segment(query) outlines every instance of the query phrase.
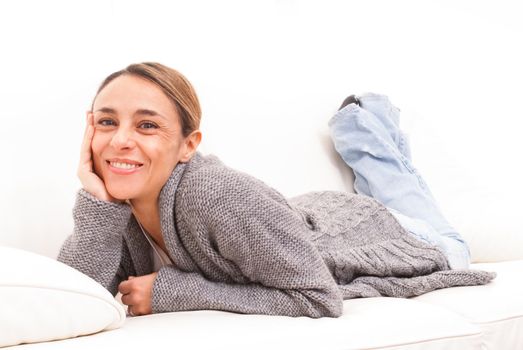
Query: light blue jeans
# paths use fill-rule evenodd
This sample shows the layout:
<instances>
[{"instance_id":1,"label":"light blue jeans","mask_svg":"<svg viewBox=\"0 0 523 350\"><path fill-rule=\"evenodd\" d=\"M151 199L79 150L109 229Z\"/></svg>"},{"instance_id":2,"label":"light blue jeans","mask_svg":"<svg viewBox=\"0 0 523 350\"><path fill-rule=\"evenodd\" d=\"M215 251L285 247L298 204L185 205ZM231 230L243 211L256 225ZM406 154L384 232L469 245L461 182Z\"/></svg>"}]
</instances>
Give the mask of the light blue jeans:
<instances>
[{"instance_id":1,"label":"light blue jeans","mask_svg":"<svg viewBox=\"0 0 523 350\"><path fill-rule=\"evenodd\" d=\"M419 239L440 247L446 255L451 269L468 269L470 262L470 251L468 245L457 231L445 219L426 183L412 164L408 140L399 127L399 109L392 105L387 96L371 93L358 96L361 107L355 104L350 104L337 112L329 121L330 132L336 150L353 171L355 176L354 189L359 194L370 196L381 202L407 231Z\"/></svg>"}]
</instances>

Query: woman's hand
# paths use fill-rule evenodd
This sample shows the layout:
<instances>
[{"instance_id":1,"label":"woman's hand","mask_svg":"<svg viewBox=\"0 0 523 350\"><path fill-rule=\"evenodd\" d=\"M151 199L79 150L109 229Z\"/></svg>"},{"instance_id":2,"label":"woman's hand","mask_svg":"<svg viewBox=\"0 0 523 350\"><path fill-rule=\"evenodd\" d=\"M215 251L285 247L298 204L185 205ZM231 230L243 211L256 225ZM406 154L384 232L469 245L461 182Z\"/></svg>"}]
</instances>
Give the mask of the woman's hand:
<instances>
[{"instance_id":1,"label":"woman's hand","mask_svg":"<svg viewBox=\"0 0 523 350\"><path fill-rule=\"evenodd\" d=\"M146 315L152 313L152 290L155 279L158 273L156 272L150 274L138 277L130 276L128 280L124 281L119 284L118 290L122 295L121 301L128 306L128 313L132 316Z\"/></svg>"},{"instance_id":2,"label":"woman's hand","mask_svg":"<svg viewBox=\"0 0 523 350\"><path fill-rule=\"evenodd\" d=\"M83 189L92 195L101 200L115 202L119 202L109 194L102 179L94 172L94 168L91 145L94 134L94 118L92 112L87 112L87 123L81 148L80 161L78 168L77 175L82 183Z\"/></svg>"}]
</instances>

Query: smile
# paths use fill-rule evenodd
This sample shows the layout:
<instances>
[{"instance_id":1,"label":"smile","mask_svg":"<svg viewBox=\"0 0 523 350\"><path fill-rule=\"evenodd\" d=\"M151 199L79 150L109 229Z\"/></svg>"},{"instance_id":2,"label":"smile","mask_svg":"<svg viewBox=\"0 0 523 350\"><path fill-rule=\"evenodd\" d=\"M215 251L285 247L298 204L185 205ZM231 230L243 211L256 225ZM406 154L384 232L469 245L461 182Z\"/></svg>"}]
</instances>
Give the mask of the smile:
<instances>
[{"instance_id":1,"label":"smile","mask_svg":"<svg viewBox=\"0 0 523 350\"><path fill-rule=\"evenodd\" d=\"M138 164L133 164L118 162L110 162L110 165L113 167L123 169L131 169L136 168L142 166Z\"/></svg>"},{"instance_id":2,"label":"smile","mask_svg":"<svg viewBox=\"0 0 523 350\"><path fill-rule=\"evenodd\" d=\"M109 169L113 172L117 174L125 175L134 173L135 172L143 166L144 165L133 161L121 160L106 160L107 164L109 165Z\"/></svg>"}]
</instances>

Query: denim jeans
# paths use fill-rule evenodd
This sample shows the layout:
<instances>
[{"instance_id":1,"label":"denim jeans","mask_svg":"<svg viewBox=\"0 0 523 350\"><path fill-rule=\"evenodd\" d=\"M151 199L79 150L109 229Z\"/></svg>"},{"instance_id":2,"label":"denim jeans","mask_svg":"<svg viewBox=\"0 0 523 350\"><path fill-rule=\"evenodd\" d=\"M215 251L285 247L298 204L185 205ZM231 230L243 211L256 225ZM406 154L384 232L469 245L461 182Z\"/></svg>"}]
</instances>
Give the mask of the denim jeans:
<instances>
[{"instance_id":1,"label":"denim jeans","mask_svg":"<svg viewBox=\"0 0 523 350\"><path fill-rule=\"evenodd\" d=\"M354 188L357 193L372 197L381 202L406 230L419 239L441 248L446 255L451 269L468 269L470 262L470 251L468 245L457 231L448 223L423 178L412 164L408 139L399 127L399 109L392 105L387 96L371 93L367 93L358 97L361 107L356 104L349 104L335 114L329 121L330 132L336 150L353 171L355 177Z\"/></svg>"}]
</instances>

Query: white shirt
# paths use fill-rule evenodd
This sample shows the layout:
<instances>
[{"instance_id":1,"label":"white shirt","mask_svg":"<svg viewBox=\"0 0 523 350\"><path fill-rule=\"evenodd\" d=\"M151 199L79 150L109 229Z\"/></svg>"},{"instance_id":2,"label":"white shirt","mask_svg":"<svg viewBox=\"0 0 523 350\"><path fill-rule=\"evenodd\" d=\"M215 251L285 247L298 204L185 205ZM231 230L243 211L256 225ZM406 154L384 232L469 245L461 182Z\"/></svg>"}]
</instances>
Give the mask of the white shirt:
<instances>
[{"instance_id":1,"label":"white shirt","mask_svg":"<svg viewBox=\"0 0 523 350\"><path fill-rule=\"evenodd\" d=\"M153 266L154 272L155 272L159 271L161 267L169 265L173 265L173 263L166 252L159 247L153 239L149 237L148 241L151 243L151 247L150 251L151 257L154 263L154 268Z\"/></svg>"},{"instance_id":2,"label":"white shirt","mask_svg":"<svg viewBox=\"0 0 523 350\"><path fill-rule=\"evenodd\" d=\"M142 232L147 240L151 245L150 252L151 259L153 260L153 268L154 272L159 271L161 267L169 265L173 265L173 263L166 252L158 245L156 243L152 238L143 228L139 221L137 220L139 226Z\"/></svg>"}]
</instances>

